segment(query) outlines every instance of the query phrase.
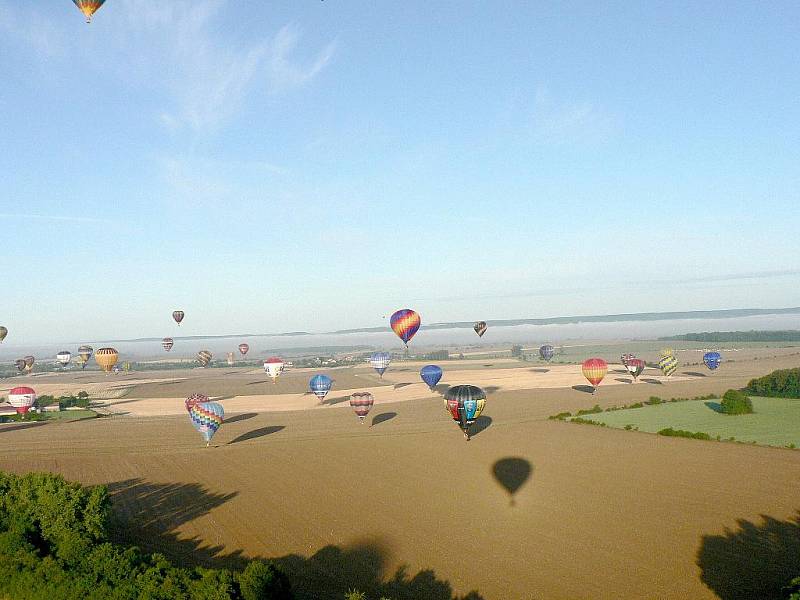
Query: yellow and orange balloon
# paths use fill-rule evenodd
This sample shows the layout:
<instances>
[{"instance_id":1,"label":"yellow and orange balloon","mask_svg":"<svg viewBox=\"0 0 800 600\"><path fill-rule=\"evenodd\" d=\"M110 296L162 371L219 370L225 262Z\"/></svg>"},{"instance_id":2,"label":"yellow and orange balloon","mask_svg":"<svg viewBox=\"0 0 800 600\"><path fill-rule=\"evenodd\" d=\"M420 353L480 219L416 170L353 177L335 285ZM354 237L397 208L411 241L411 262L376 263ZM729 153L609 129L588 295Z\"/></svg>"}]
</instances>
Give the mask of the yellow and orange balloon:
<instances>
[{"instance_id":1,"label":"yellow and orange balloon","mask_svg":"<svg viewBox=\"0 0 800 600\"><path fill-rule=\"evenodd\" d=\"M90 23L95 12L104 4L105 0L73 0L74 3L86 18L86 22Z\"/></svg>"},{"instance_id":2,"label":"yellow and orange balloon","mask_svg":"<svg viewBox=\"0 0 800 600\"><path fill-rule=\"evenodd\" d=\"M97 363L106 374L111 371L118 361L119 354L116 349L109 347L105 347L97 350L94 355Z\"/></svg>"}]
</instances>

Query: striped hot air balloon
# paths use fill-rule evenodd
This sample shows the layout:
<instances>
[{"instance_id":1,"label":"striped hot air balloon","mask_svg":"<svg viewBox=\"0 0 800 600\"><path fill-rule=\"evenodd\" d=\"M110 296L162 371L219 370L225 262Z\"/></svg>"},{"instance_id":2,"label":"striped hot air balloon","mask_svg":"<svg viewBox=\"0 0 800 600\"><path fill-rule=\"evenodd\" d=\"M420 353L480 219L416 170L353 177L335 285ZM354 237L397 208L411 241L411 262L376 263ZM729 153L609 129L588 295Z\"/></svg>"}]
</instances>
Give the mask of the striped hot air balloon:
<instances>
[{"instance_id":1,"label":"striped hot air balloon","mask_svg":"<svg viewBox=\"0 0 800 600\"><path fill-rule=\"evenodd\" d=\"M421 319L418 313L411 309L402 309L395 312L390 318L390 323L391 327L396 334L404 343L407 347L409 341L411 340L419 329L421 324Z\"/></svg>"},{"instance_id":2,"label":"striped hot air balloon","mask_svg":"<svg viewBox=\"0 0 800 600\"><path fill-rule=\"evenodd\" d=\"M104 372L109 373L117 363L119 355L116 349L109 347L99 348L95 353L95 360Z\"/></svg>"},{"instance_id":3,"label":"striped hot air balloon","mask_svg":"<svg viewBox=\"0 0 800 600\"><path fill-rule=\"evenodd\" d=\"M206 402L192 405L189 410L189 415L192 423L195 428L204 438L208 447L211 440L214 435L223 424L224 416L224 408L220 403L214 402Z\"/></svg>"},{"instance_id":4,"label":"striped hot air balloon","mask_svg":"<svg viewBox=\"0 0 800 600\"><path fill-rule=\"evenodd\" d=\"M70 351L65 350L59 351L56 356L56 360L62 367L66 367L70 363L72 355Z\"/></svg>"},{"instance_id":5,"label":"striped hot air balloon","mask_svg":"<svg viewBox=\"0 0 800 600\"><path fill-rule=\"evenodd\" d=\"M31 373L35 362L35 357L31 355L29 355L24 357L25 367L25 372L27 373Z\"/></svg>"},{"instance_id":6,"label":"striped hot air balloon","mask_svg":"<svg viewBox=\"0 0 800 600\"><path fill-rule=\"evenodd\" d=\"M277 379L283 371L285 363L280 357L273 356L265 360L263 364L264 370L273 381L273 383L276 383Z\"/></svg>"},{"instance_id":7,"label":"striped hot air balloon","mask_svg":"<svg viewBox=\"0 0 800 600\"><path fill-rule=\"evenodd\" d=\"M555 351L554 347L549 344L544 344L539 349L539 355L542 360L549 362L554 357Z\"/></svg>"},{"instance_id":8,"label":"striped hot air balloon","mask_svg":"<svg viewBox=\"0 0 800 600\"><path fill-rule=\"evenodd\" d=\"M185 315L184 311L180 310L177 310L173 311L172 316L175 321L178 325L180 325Z\"/></svg>"},{"instance_id":9,"label":"striped hot air balloon","mask_svg":"<svg viewBox=\"0 0 800 600\"><path fill-rule=\"evenodd\" d=\"M310 391L322 402L329 392L332 387L333 380L329 376L322 374L317 374L310 379L309 386Z\"/></svg>"},{"instance_id":10,"label":"striped hot air balloon","mask_svg":"<svg viewBox=\"0 0 800 600\"><path fill-rule=\"evenodd\" d=\"M629 361L635 358L634 354L628 353L624 353L626 354L621 355L620 360L622 365L626 367Z\"/></svg>"},{"instance_id":11,"label":"striped hot air balloon","mask_svg":"<svg viewBox=\"0 0 800 600\"><path fill-rule=\"evenodd\" d=\"M36 392L31 388L27 386L19 386L10 390L8 394L8 403L15 408L17 413L24 416L34 404L36 400Z\"/></svg>"},{"instance_id":12,"label":"striped hot air balloon","mask_svg":"<svg viewBox=\"0 0 800 600\"><path fill-rule=\"evenodd\" d=\"M391 361L391 355L387 352L376 352L371 355L370 360L371 365L382 378L382 376L389 366Z\"/></svg>"},{"instance_id":13,"label":"striped hot air balloon","mask_svg":"<svg viewBox=\"0 0 800 600\"><path fill-rule=\"evenodd\" d=\"M8 329L4 326L0 326L0 343L2 343L5 338L6 338L8 333Z\"/></svg>"},{"instance_id":14,"label":"striped hot air balloon","mask_svg":"<svg viewBox=\"0 0 800 600\"><path fill-rule=\"evenodd\" d=\"M374 404L374 398L372 394L368 392L356 392L350 395L350 405L354 410L360 421L363 424L365 418Z\"/></svg>"},{"instance_id":15,"label":"striped hot air balloon","mask_svg":"<svg viewBox=\"0 0 800 600\"><path fill-rule=\"evenodd\" d=\"M82 369L85 369L86 365L91 357L93 353L93 347L86 345L81 345L78 349L78 354L80 361Z\"/></svg>"},{"instance_id":16,"label":"striped hot air balloon","mask_svg":"<svg viewBox=\"0 0 800 600\"><path fill-rule=\"evenodd\" d=\"M672 354L662 354L662 355L658 363L659 368L666 377L670 377L676 370L678 366L678 361L676 357Z\"/></svg>"},{"instance_id":17,"label":"striped hot air balloon","mask_svg":"<svg viewBox=\"0 0 800 600\"><path fill-rule=\"evenodd\" d=\"M196 356L197 360L203 368L207 367L210 363L213 356L209 350L200 350Z\"/></svg>"},{"instance_id":18,"label":"striped hot air balloon","mask_svg":"<svg viewBox=\"0 0 800 600\"><path fill-rule=\"evenodd\" d=\"M161 344L164 350L168 352L171 350L174 345L174 341L173 338L169 337L165 337L164 339L163 337Z\"/></svg>"},{"instance_id":19,"label":"striped hot air balloon","mask_svg":"<svg viewBox=\"0 0 800 600\"><path fill-rule=\"evenodd\" d=\"M583 362L582 367L582 372L585 378L592 384L594 393L608 371L608 366L605 360L598 358L590 358Z\"/></svg>"},{"instance_id":20,"label":"striped hot air balloon","mask_svg":"<svg viewBox=\"0 0 800 600\"><path fill-rule=\"evenodd\" d=\"M469 428L482 413L485 407L486 397L484 390L479 387L472 385L459 385L449 388L444 395L444 405L451 417L461 428L467 441L470 440Z\"/></svg>"},{"instance_id":21,"label":"striped hot air balloon","mask_svg":"<svg viewBox=\"0 0 800 600\"><path fill-rule=\"evenodd\" d=\"M198 393L194 393L185 400L185 407L187 411L190 411L191 407L198 404L206 403L210 401L209 397L203 394Z\"/></svg>"},{"instance_id":22,"label":"striped hot air balloon","mask_svg":"<svg viewBox=\"0 0 800 600\"><path fill-rule=\"evenodd\" d=\"M488 327L486 321L479 321L474 323L473 328L476 333L477 333L479 337L482 337L486 331Z\"/></svg>"},{"instance_id":23,"label":"striped hot air balloon","mask_svg":"<svg viewBox=\"0 0 800 600\"><path fill-rule=\"evenodd\" d=\"M712 371L716 370L720 365L722 361L722 357L720 353L715 351L705 353L703 357L703 361L707 368Z\"/></svg>"},{"instance_id":24,"label":"striped hot air balloon","mask_svg":"<svg viewBox=\"0 0 800 600\"><path fill-rule=\"evenodd\" d=\"M238 349L241 355L245 356L249 350L249 345L246 343L243 343L239 344Z\"/></svg>"},{"instance_id":25,"label":"striped hot air balloon","mask_svg":"<svg viewBox=\"0 0 800 600\"><path fill-rule=\"evenodd\" d=\"M626 369L632 376L635 382L639 377L644 370L646 366L645 360L634 358L629 359L625 365Z\"/></svg>"},{"instance_id":26,"label":"striped hot air balloon","mask_svg":"<svg viewBox=\"0 0 800 600\"><path fill-rule=\"evenodd\" d=\"M444 371L438 365L425 365L420 371L421 378L429 387L432 392L441 379Z\"/></svg>"},{"instance_id":27,"label":"striped hot air balloon","mask_svg":"<svg viewBox=\"0 0 800 600\"><path fill-rule=\"evenodd\" d=\"M90 23L95 12L104 4L105 0L73 0L74 3L84 15L86 19L86 23Z\"/></svg>"}]
</instances>

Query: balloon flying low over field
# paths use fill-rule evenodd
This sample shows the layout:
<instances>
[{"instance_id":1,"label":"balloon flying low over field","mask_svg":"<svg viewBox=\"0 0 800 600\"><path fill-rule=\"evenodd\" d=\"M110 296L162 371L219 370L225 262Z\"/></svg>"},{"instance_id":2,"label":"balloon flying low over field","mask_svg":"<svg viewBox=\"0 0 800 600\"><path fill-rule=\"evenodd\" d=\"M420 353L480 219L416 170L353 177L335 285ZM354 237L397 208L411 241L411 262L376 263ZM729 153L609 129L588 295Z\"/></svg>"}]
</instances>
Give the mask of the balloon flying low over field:
<instances>
[{"instance_id":1,"label":"balloon flying low over field","mask_svg":"<svg viewBox=\"0 0 800 600\"><path fill-rule=\"evenodd\" d=\"M174 345L174 341L173 338L169 337L165 337L164 339L163 337L161 344L164 350L168 352L171 350Z\"/></svg>"},{"instance_id":2,"label":"balloon flying low over field","mask_svg":"<svg viewBox=\"0 0 800 600\"><path fill-rule=\"evenodd\" d=\"M539 355L542 360L549 362L554 356L555 352L553 346L549 344L544 344L539 349Z\"/></svg>"},{"instance_id":3,"label":"balloon flying low over field","mask_svg":"<svg viewBox=\"0 0 800 600\"><path fill-rule=\"evenodd\" d=\"M322 402L332 387L333 380L329 376L322 374L317 374L312 377L309 382L309 390Z\"/></svg>"},{"instance_id":4,"label":"balloon flying low over field","mask_svg":"<svg viewBox=\"0 0 800 600\"><path fill-rule=\"evenodd\" d=\"M249 345L246 343L243 343L239 344L238 349L240 353L243 357L246 355L249 350Z\"/></svg>"},{"instance_id":5,"label":"balloon flying low over field","mask_svg":"<svg viewBox=\"0 0 800 600\"><path fill-rule=\"evenodd\" d=\"M33 367L35 362L35 357L31 355L29 355L24 357L25 368L25 372L28 373L32 372Z\"/></svg>"},{"instance_id":6,"label":"balloon flying low over field","mask_svg":"<svg viewBox=\"0 0 800 600\"><path fill-rule=\"evenodd\" d=\"M427 384L431 391L433 391L438 383L441 379L444 371L438 365L425 365L420 371L421 379Z\"/></svg>"},{"instance_id":7,"label":"balloon flying low over field","mask_svg":"<svg viewBox=\"0 0 800 600\"><path fill-rule=\"evenodd\" d=\"M209 397L203 394L197 393L193 393L184 402L186 410L190 411L192 406L199 404L205 403L210 401Z\"/></svg>"},{"instance_id":8,"label":"balloon flying low over field","mask_svg":"<svg viewBox=\"0 0 800 600\"><path fill-rule=\"evenodd\" d=\"M459 425L463 432L466 440L470 440L469 428L482 413L484 409L486 401L486 394L482 388L472 385L458 385L448 389L444 395L444 406L454 421Z\"/></svg>"},{"instance_id":9,"label":"balloon flying low over field","mask_svg":"<svg viewBox=\"0 0 800 600\"><path fill-rule=\"evenodd\" d=\"M677 369L678 365L678 361L674 354L662 354L658 364L659 368L666 377L670 377Z\"/></svg>"},{"instance_id":10,"label":"balloon flying low over field","mask_svg":"<svg viewBox=\"0 0 800 600\"><path fill-rule=\"evenodd\" d=\"M265 360L263 364L264 369L267 374L272 380L274 384L284 369L284 362L282 358L274 356Z\"/></svg>"},{"instance_id":11,"label":"balloon flying low over field","mask_svg":"<svg viewBox=\"0 0 800 600\"><path fill-rule=\"evenodd\" d=\"M95 360L102 370L107 373L110 372L117 363L119 354L115 348L108 347L98 349L95 355Z\"/></svg>"},{"instance_id":12,"label":"balloon flying low over field","mask_svg":"<svg viewBox=\"0 0 800 600\"><path fill-rule=\"evenodd\" d=\"M707 368L712 371L716 370L720 365L722 361L722 357L720 353L715 351L705 353L703 357L703 361Z\"/></svg>"},{"instance_id":13,"label":"balloon flying low over field","mask_svg":"<svg viewBox=\"0 0 800 600\"><path fill-rule=\"evenodd\" d=\"M197 353L196 357L201 366L205 368L209 365L213 357L212 353L208 350L202 350Z\"/></svg>"},{"instance_id":14,"label":"balloon flying low over field","mask_svg":"<svg viewBox=\"0 0 800 600\"><path fill-rule=\"evenodd\" d=\"M78 349L78 353L81 364L82 369L85 369L86 365L91 357L93 353L93 347L86 345L81 345Z\"/></svg>"},{"instance_id":15,"label":"balloon flying low over field","mask_svg":"<svg viewBox=\"0 0 800 600\"><path fill-rule=\"evenodd\" d=\"M62 367L66 367L70 363L72 355L68 350L63 350L56 354L56 360Z\"/></svg>"},{"instance_id":16,"label":"balloon flying low over field","mask_svg":"<svg viewBox=\"0 0 800 600\"><path fill-rule=\"evenodd\" d=\"M582 372L585 377L593 387L593 394L604 378L608 370L608 366L605 360L598 358L590 358L583 362L582 367Z\"/></svg>"},{"instance_id":17,"label":"balloon flying low over field","mask_svg":"<svg viewBox=\"0 0 800 600\"><path fill-rule=\"evenodd\" d=\"M389 366L391 361L391 355L387 352L376 352L371 355L370 360L371 365L378 374L382 377L382 376Z\"/></svg>"},{"instance_id":18,"label":"balloon flying low over field","mask_svg":"<svg viewBox=\"0 0 800 600\"><path fill-rule=\"evenodd\" d=\"M17 413L24 416L34 404L36 400L36 392L31 388L27 386L19 386L10 390L8 394L8 403L15 408Z\"/></svg>"},{"instance_id":19,"label":"balloon flying low over field","mask_svg":"<svg viewBox=\"0 0 800 600\"><path fill-rule=\"evenodd\" d=\"M374 404L374 398L372 394L368 392L356 392L350 395L350 405L354 410L360 421L363 424L365 418Z\"/></svg>"},{"instance_id":20,"label":"balloon flying low over field","mask_svg":"<svg viewBox=\"0 0 800 600\"><path fill-rule=\"evenodd\" d=\"M625 365L626 370L630 373L635 381L637 381L639 377L644 370L646 366L645 361L634 357L627 360L627 362Z\"/></svg>"},{"instance_id":21,"label":"balloon flying low over field","mask_svg":"<svg viewBox=\"0 0 800 600\"><path fill-rule=\"evenodd\" d=\"M419 329L421 324L421 319L418 313L411 309L401 309L393 313L390 319L390 325L392 329L396 334L404 343L407 347L409 342L414 336Z\"/></svg>"}]
</instances>

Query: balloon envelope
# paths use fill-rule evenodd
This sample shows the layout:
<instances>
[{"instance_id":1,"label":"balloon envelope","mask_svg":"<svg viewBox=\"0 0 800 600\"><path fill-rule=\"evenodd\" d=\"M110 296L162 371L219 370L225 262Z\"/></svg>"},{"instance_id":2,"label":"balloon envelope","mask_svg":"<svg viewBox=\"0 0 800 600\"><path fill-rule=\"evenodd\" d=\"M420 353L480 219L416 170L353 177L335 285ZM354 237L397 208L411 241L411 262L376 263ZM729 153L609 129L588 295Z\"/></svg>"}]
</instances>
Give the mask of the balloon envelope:
<instances>
[{"instance_id":1,"label":"balloon envelope","mask_svg":"<svg viewBox=\"0 0 800 600\"><path fill-rule=\"evenodd\" d=\"M194 393L185 400L185 407L187 411L190 411L191 407L198 404L206 403L210 401L209 397L203 394L198 393Z\"/></svg>"},{"instance_id":2,"label":"balloon envelope","mask_svg":"<svg viewBox=\"0 0 800 600\"><path fill-rule=\"evenodd\" d=\"M65 350L58 353L57 352L56 359L58 363L65 367L71 360L72 355L71 352Z\"/></svg>"},{"instance_id":3,"label":"balloon envelope","mask_svg":"<svg viewBox=\"0 0 800 600\"><path fill-rule=\"evenodd\" d=\"M549 344L544 344L539 349L539 354L541 359L549 362L553 358L554 354L554 347Z\"/></svg>"},{"instance_id":4,"label":"balloon envelope","mask_svg":"<svg viewBox=\"0 0 800 600\"><path fill-rule=\"evenodd\" d=\"M368 392L356 392L350 395L350 406L352 407L362 423L372 407L374 403L374 398L372 394Z\"/></svg>"},{"instance_id":5,"label":"balloon envelope","mask_svg":"<svg viewBox=\"0 0 800 600\"><path fill-rule=\"evenodd\" d=\"M15 408L17 413L23 415L28 412L31 406L33 406L36 400L36 392L31 388L27 386L19 386L10 390L8 394L8 403Z\"/></svg>"},{"instance_id":6,"label":"balloon envelope","mask_svg":"<svg viewBox=\"0 0 800 600\"><path fill-rule=\"evenodd\" d=\"M411 309L402 309L395 312L390 318L390 326L399 338L407 345L419 329L421 324L421 319L418 313Z\"/></svg>"},{"instance_id":7,"label":"balloon envelope","mask_svg":"<svg viewBox=\"0 0 800 600\"><path fill-rule=\"evenodd\" d=\"M481 338L486 331L488 327L486 322L484 321L479 321L474 324L473 328L475 332L480 336Z\"/></svg>"},{"instance_id":8,"label":"balloon envelope","mask_svg":"<svg viewBox=\"0 0 800 600\"><path fill-rule=\"evenodd\" d=\"M246 355L249 350L249 345L246 343L243 343L239 344L238 349L242 356Z\"/></svg>"},{"instance_id":9,"label":"balloon envelope","mask_svg":"<svg viewBox=\"0 0 800 600\"><path fill-rule=\"evenodd\" d=\"M333 380L329 376L322 374L317 374L310 379L309 386L310 391L322 402L332 387Z\"/></svg>"},{"instance_id":10,"label":"balloon envelope","mask_svg":"<svg viewBox=\"0 0 800 600\"><path fill-rule=\"evenodd\" d=\"M391 361L391 355L387 352L377 352L372 354L370 358L370 363L377 373L378 372L381 377L387 369Z\"/></svg>"},{"instance_id":11,"label":"balloon envelope","mask_svg":"<svg viewBox=\"0 0 800 600\"><path fill-rule=\"evenodd\" d=\"M486 401L486 394L482 388L472 385L458 385L449 388L444 395L444 405L453 420L460 426L468 441L469 439L469 428L482 413L484 409Z\"/></svg>"},{"instance_id":12,"label":"balloon envelope","mask_svg":"<svg viewBox=\"0 0 800 600\"><path fill-rule=\"evenodd\" d=\"M14 363L15 366L20 372L24 370L26 366L25 360L23 359L16 359Z\"/></svg>"},{"instance_id":13,"label":"balloon envelope","mask_svg":"<svg viewBox=\"0 0 800 600\"><path fill-rule=\"evenodd\" d=\"M284 362L282 358L278 357L271 357L266 359L263 364L265 372L272 378L274 384L279 376L282 372L284 367Z\"/></svg>"},{"instance_id":14,"label":"balloon envelope","mask_svg":"<svg viewBox=\"0 0 800 600\"><path fill-rule=\"evenodd\" d=\"M636 358L630 358L625 365L627 371L633 376L634 380L637 380L646 367L646 364L644 360Z\"/></svg>"},{"instance_id":15,"label":"balloon envelope","mask_svg":"<svg viewBox=\"0 0 800 600\"><path fill-rule=\"evenodd\" d=\"M190 418L194 427L203 437L208 444L214 435L221 426L224 419L224 410L222 405L216 402L206 402L192 405L189 411Z\"/></svg>"},{"instance_id":16,"label":"balloon envelope","mask_svg":"<svg viewBox=\"0 0 800 600\"><path fill-rule=\"evenodd\" d=\"M433 391L435 387L441 379L444 371L438 365L425 365L420 371L420 375L423 381L427 384L431 391Z\"/></svg>"},{"instance_id":17,"label":"balloon envelope","mask_svg":"<svg viewBox=\"0 0 800 600\"><path fill-rule=\"evenodd\" d=\"M209 350L200 350L196 356L198 361L202 367L207 367L210 363L213 356Z\"/></svg>"},{"instance_id":18,"label":"balloon envelope","mask_svg":"<svg viewBox=\"0 0 800 600\"><path fill-rule=\"evenodd\" d=\"M86 18L87 23L91 22L93 14L104 4L105 0L73 0L74 3Z\"/></svg>"},{"instance_id":19,"label":"balloon envelope","mask_svg":"<svg viewBox=\"0 0 800 600\"><path fill-rule=\"evenodd\" d=\"M98 349L95 353L95 360L102 370L107 373L111 371L116 364L118 360L119 355L116 349L108 347Z\"/></svg>"},{"instance_id":20,"label":"balloon envelope","mask_svg":"<svg viewBox=\"0 0 800 600\"><path fill-rule=\"evenodd\" d=\"M707 368L712 371L717 369L722 361L722 357L720 353L715 351L705 353L703 357L703 361Z\"/></svg>"},{"instance_id":21,"label":"balloon envelope","mask_svg":"<svg viewBox=\"0 0 800 600\"><path fill-rule=\"evenodd\" d=\"M670 354L671 355L662 355L658 363L659 368L666 377L671 376L676 370L678 365L678 361L675 356Z\"/></svg>"},{"instance_id":22,"label":"balloon envelope","mask_svg":"<svg viewBox=\"0 0 800 600\"><path fill-rule=\"evenodd\" d=\"M164 350L168 352L173 348L174 342L173 338L169 337L164 337L166 338L163 338L161 343Z\"/></svg>"},{"instance_id":23,"label":"balloon envelope","mask_svg":"<svg viewBox=\"0 0 800 600\"><path fill-rule=\"evenodd\" d=\"M620 357L620 361L622 365L627 367L628 362L636 357L632 354L630 353L625 353Z\"/></svg>"},{"instance_id":24,"label":"balloon envelope","mask_svg":"<svg viewBox=\"0 0 800 600\"><path fill-rule=\"evenodd\" d=\"M606 375L608 368L608 366L605 360L598 358L590 358L583 362L582 367L582 371L585 378L591 383L593 387L597 387Z\"/></svg>"},{"instance_id":25,"label":"balloon envelope","mask_svg":"<svg viewBox=\"0 0 800 600\"><path fill-rule=\"evenodd\" d=\"M184 318L185 315L184 311L180 310L175 310L177 311L173 311L172 316L176 323L180 325L180 324Z\"/></svg>"},{"instance_id":26,"label":"balloon envelope","mask_svg":"<svg viewBox=\"0 0 800 600\"><path fill-rule=\"evenodd\" d=\"M0 342L1 342L6 338L8 333L8 329L4 326L0 326Z\"/></svg>"}]
</instances>

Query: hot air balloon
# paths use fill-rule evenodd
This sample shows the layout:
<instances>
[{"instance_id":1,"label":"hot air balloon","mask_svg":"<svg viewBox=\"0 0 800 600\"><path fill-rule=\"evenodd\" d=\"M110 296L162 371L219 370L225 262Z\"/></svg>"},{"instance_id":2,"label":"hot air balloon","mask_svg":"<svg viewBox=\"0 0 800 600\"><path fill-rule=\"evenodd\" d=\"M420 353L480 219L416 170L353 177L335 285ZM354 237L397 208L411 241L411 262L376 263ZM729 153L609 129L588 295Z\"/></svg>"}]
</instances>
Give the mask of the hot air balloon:
<instances>
[{"instance_id":1,"label":"hot air balloon","mask_svg":"<svg viewBox=\"0 0 800 600\"><path fill-rule=\"evenodd\" d=\"M189 415L193 425L197 431L201 433L206 442L207 447L210 445L210 441L222 424L224 419L224 408L220 403L214 402L206 402L192 405L189 410Z\"/></svg>"},{"instance_id":2,"label":"hot air balloon","mask_svg":"<svg viewBox=\"0 0 800 600\"><path fill-rule=\"evenodd\" d=\"M8 333L8 329L4 326L0 326L0 344L6 338Z\"/></svg>"},{"instance_id":3,"label":"hot air balloon","mask_svg":"<svg viewBox=\"0 0 800 600\"><path fill-rule=\"evenodd\" d=\"M480 338L486 331L488 327L486 321L479 321L474 324L473 328Z\"/></svg>"},{"instance_id":4,"label":"hot air balloon","mask_svg":"<svg viewBox=\"0 0 800 600\"><path fill-rule=\"evenodd\" d=\"M381 377L387 369L391 361L391 355L387 352L377 352L372 354L370 358L370 363L377 373L378 372Z\"/></svg>"},{"instance_id":5,"label":"hot air balloon","mask_svg":"<svg viewBox=\"0 0 800 600\"><path fill-rule=\"evenodd\" d=\"M210 401L209 397L203 394L198 393L194 393L185 400L185 407L187 411L191 410L192 406L199 404L206 403Z\"/></svg>"},{"instance_id":6,"label":"hot air balloon","mask_svg":"<svg viewBox=\"0 0 800 600\"><path fill-rule=\"evenodd\" d=\"M421 319L418 313L411 309L402 309L395 312L390 318L390 326L396 334L404 343L407 347L408 343L417 332L421 324Z\"/></svg>"},{"instance_id":7,"label":"hot air balloon","mask_svg":"<svg viewBox=\"0 0 800 600\"><path fill-rule=\"evenodd\" d=\"M87 345L83 345L78 348L78 353L81 363L82 370L83 368L84 370L87 363L91 357L93 353L93 348Z\"/></svg>"},{"instance_id":8,"label":"hot air balloon","mask_svg":"<svg viewBox=\"0 0 800 600\"><path fill-rule=\"evenodd\" d=\"M90 23L92 19L93 14L104 4L105 0L73 0L74 3L86 18L86 23Z\"/></svg>"},{"instance_id":9,"label":"hot air balloon","mask_svg":"<svg viewBox=\"0 0 800 600\"><path fill-rule=\"evenodd\" d=\"M633 354L629 353L624 353L620 358L621 364L626 367L627 367L628 362L636 357Z\"/></svg>"},{"instance_id":10,"label":"hot air balloon","mask_svg":"<svg viewBox=\"0 0 800 600\"><path fill-rule=\"evenodd\" d=\"M175 321L179 326L180 324L184 318L185 314L184 311L180 310L177 310L173 311L172 316Z\"/></svg>"},{"instance_id":11,"label":"hot air balloon","mask_svg":"<svg viewBox=\"0 0 800 600\"><path fill-rule=\"evenodd\" d=\"M275 384L277 379L283 370L284 366L284 362L281 358L273 356L265 360L263 364L265 372L270 376Z\"/></svg>"},{"instance_id":12,"label":"hot air balloon","mask_svg":"<svg viewBox=\"0 0 800 600\"><path fill-rule=\"evenodd\" d=\"M484 409L486 401L486 393L479 387L471 385L457 385L448 389L444 395L444 401L445 407L453 419L461 428L467 441L470 441L469 428L481 414Z\"/></svg>"},{"instance_id":13,"label":"hot air balloon","mask_svg":"<svg viewBox=\"0 0 800 600\"><path fill-rule=\"evenodd\" d=\"M429 387L432 392L441 379L444 371L438 365L425 365L420 371L420 375L422 379Z\"/></svg>"},{"instance_id":14,"label":"hot air balloon","mask_svg":"<svg viewBox=\"0 0 800 600\"><path fill-rule=\"evenodd\" d=\"M659 368L666 377L670 377L676 370L678 365L678 360L674 355L670 354L662 354L662 355L658 363Z\"/></svg>"},{"instance_id":15,"label":"hot air balloon","mask_svg":"<svg viewBox=\"0 0 800 600\"><path fill-rule=\"evenodd\" d=\"M239 344L238 349L241 355L245 356L249 350L249 345L246 343L243 343Z\"/></svg>"},{"instance_id":16,"label":"hot air balloon","mask_svg":"<svg viewBox=\"0 0 800 600\"><path fill-rule=\"evenodd\" d=\"M19 372L21 372L25 369L26 365L25 360L23 359L16 359L14 363L15 367L17 368Z\"/></svg>"},{"instance_id":17,"label":"hot air balloon","mask_svg":"<svg viewBox=\"0 0 800 600\"><path fill-rule=\"evenodd\" d=\"M64 350L57 353L56 358L57 362L63 367L66 367L70 363L72 355L69 351Z\"/></svg>"},{"instance_id":18,"label":"hot air balloon","mask_svg":"<svg viewBox=\"0 0 800 600\"><path fill-rule=\"evenodd\" d=\"M98 349L95 353L95 360L102 370L109 374L118 361L119 354L115 348L108 347Z\"/></svg>"},{"instance_id":19,"label":"hot air balloon","mask_svg":"<svg viewBox=\"0 0 800 600\"><path fill-rule=\"evenodd\" d=\"M31 355L29 355L24 357L25 365L25 369L26 373L31 373L35 362L35 357Z\"/></svg>"},{"instance_id":20,"label":"hot air balloon","mask_svg":"<svg viewBox=\"0 0 800 600\"><path fill-rule=\"evenodd\" d=\"M549 344L544 344L539 349L539 354L541 359L548 362L554 357L555 351L553 346Z\"/></svg>"},{"instance_id":21,"label":"hot air balloon","mask_svg":"<svg viewBox=\"0 0 800 600\"><path fill-rule=\"evenodd\" d=\"M196 357L201 366L205 368L209 365L213 356L211 352L207 350L202 350L197 353Z\"/></svg>"},{"instance_id":22,"label":"hot air balloon","mask_svg":"<svg viewBox=\"0 0 800 600\"><path fill-rule=\"evenodd\" d=\"M644 360L636 358L630 358L625 366L627 371L633 376L635 382L638 378L644 370L646 366L646 364Z\"/></svg>"},{"instance_id":23,"label":"hot air balloon","mask_svg":"<svg viewBox=\"0 0 800 600\"><path fill-rule=\"evenodd\" d=\"M333 380L325 374L317 374L310 379L309 386L310 391L322 402L332 387Z\"/></svg>"},{"instance_id":24,"label":"hot air balloon","mask_svg":"<svg viewBox=\"0 0 800 600\"><path fill-rule=\"evenodd\" d=\"M664 348L659 351L659 355L660 357L669 356L674 356L674 350L671 348Z\"/></svg>"},{"instance_id":25,"label":"hot air balloon","mask_svg":"<svg viewBox=\"0 0 800 600\"><path fill-rule=\"evenodd\" d=\"M234 366L235 361L234 360L234 353L232 352L228 352L226 356L228 366Z\"/></svg>"},{"instance_id":26,"label":"hot air balloon","mask_svg":"<svg viewBox=\"0 0 800 600\"><path fill-rule=\"evenodd\" d=\"M174 345L174 341L173 338L169 337L165 337L164 339L163 337L161 344L164 350L168 352L171 350Z\"/></svg>"},{"instance_id":27,"label":"hot air balloon","mask_svg":"<svg viewBox=\"0 0 800 600\"><path fill-rule=\"evenodd\" d=\"M359 418L361 423L363 424L365 418L374 404L374 398L372 394L368 392L356 392L350 395L350 404Z\"/></svg>"},{"instance_id":28,"label":"hot air balloon","mask_svg":"<svg viewBox=\"0 0 800 600\"><path fill-rule=\"evenodd\" d=\"M10 390L8 394L8 403L15 408L17 413L24 416L34 404L36 400L36 393L32 388L25 386L19 386Z\"/></svg>"},{"instance_id":29,"label":"hot air balloon","mask_svg":"<svg viewBox=\"0 0 800 600\"><path fill-rule=\"evenodd\" d=\"M722 357L720 353L715 351L705 353L703 357L703 361L707 368L712 371L716 370L719 366L722 360Z\"/></svg>"},{"instance_id":30,"label":"hot air balloon","mask_svg":"<svg viewBox=\"0 0 800 600\"><path fill-rule=\"evenodd\" d=\"M592 394L596 391L597 386L601 383L607 372L608 366L605 360L598 358L590 358L583 362L582 367L582 371L585 378L592 384L593 388Z\"/></svg>"}]
</instances>

